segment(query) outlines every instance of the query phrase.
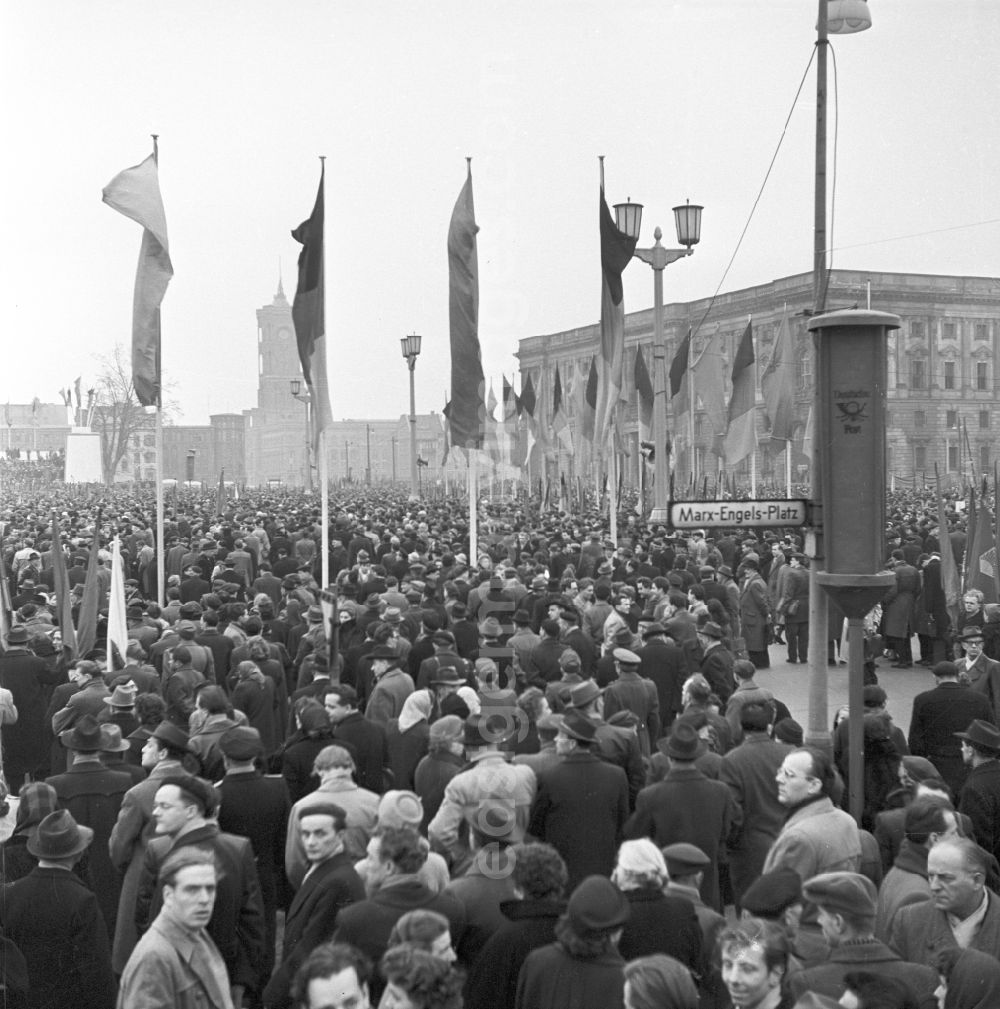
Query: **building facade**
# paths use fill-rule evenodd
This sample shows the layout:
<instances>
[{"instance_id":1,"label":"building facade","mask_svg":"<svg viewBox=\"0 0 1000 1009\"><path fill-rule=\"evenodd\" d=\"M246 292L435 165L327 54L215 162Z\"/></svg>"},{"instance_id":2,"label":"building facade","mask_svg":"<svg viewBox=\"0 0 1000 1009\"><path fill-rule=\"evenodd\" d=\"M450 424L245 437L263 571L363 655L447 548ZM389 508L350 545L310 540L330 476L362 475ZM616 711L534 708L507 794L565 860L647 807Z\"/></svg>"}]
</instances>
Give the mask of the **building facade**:
<instances>
[{"instance_id":1,"label":"building facade","mask_svg":"<svg viewBox=\"0 0 1000 1009\"><path fill-rule=\"evenodd\" d=\"M992 442L1000 425L1000 279L990 278L833 270L830 274L826 310L868 307L900 316L901 326L888 339L887 482L907 486L933 480L935 466L955 479L991 472L995 456ZM795 423L792 451L792 480L805 481L809 475L809 459L803 448L814 390L815 359L812 335L806 330L813 299L811 272L704 299L664 306L665 362L669 366L687 332L693 331L691 359L696 361L709 339L720 333L726 360L724 390L726 404L731 394L731 367L736 348L749 320L752 324L758 380L756 473L760 479L784 483L785 442L771 441L759 380L770 359L782 318L787 319L795 353ZM598 324L520 340L518 353L522 386L530 374L536 393L551 386L558 366L574 444L579 444L583 394L592 359L600 347ZM685 480L691 476L714 478L723 467L710 417L719 411L706 404L696 386L693 425L682 411L688 394L685 388L671 403L666 423L675 449L675 471ZM653 313L651 309L627 314L625 322L624 394L629 400L625 428L631 447L628 473L634 482L638 472L638 414L633 367L638 346L651 372L653 364ZM582 455L559 452L559 470L585 476ZM738 478L749 477L750 458L735 467Z\"/></svg>"}]
</instances>

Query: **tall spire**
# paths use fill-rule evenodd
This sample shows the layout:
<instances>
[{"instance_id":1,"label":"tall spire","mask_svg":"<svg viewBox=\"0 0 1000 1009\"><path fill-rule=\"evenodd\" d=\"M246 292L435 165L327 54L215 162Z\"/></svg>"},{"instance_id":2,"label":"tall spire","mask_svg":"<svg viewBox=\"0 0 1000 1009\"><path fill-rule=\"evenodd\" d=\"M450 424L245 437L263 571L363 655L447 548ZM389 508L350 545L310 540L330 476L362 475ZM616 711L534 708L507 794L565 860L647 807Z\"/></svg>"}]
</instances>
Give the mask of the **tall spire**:
<instances>
[{"instance_id":1,"label":"tall spire","mask_svg":"<svg viewBox=\"0 0 1000 1009\"><path fill-rule=\"evenodd\" d=\"M287 300L283 288L283 283L281 267L281 260L279 256L279 273L278 288L274 300L274 304L281 305L287 305Z\"/></svg>"}]
</instances>

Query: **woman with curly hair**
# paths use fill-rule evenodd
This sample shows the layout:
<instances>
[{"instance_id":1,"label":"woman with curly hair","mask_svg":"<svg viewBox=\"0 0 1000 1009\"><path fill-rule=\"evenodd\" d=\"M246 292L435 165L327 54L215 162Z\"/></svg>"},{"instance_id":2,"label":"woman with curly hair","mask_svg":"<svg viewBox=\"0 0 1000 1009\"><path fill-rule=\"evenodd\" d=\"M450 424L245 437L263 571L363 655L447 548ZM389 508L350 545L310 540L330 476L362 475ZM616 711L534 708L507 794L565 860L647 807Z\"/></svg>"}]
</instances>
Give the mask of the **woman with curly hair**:
<instances>
[{"instance_id":1,"label":"woman with curly hair","mask_svg":"<svg viewBox=\"0 0 1000 1009\"><path fill-rule=\"evenodd\" d=\"M395 924L389 937L388 949L404 944L425 950L433 955L449 962L454 962L457 958L453 947L449 921L443 914L424 908L418 908L404 914Z\"/></svg>"},{"instance_id":2,"label":"woman with curly hair","mask_svg":"<svg viewBox=\"0 0 1000 1009\"><path fill-rule=\"evenodd\" d=\"M448 961L414 945L404 943L388 950L382 957L380 967L387 984L379 1004L379 1009L462 1009L462 995L463 975Z\"/></svg>"},{"instance_id":3,"label":"woman with curly hair","mask_svg":"<svg viewBox=\"0 0 1000 1009\"><path fill-rule=\"evenodd\" d=\"M519 728L512 749L515 754L531 754L540 752L540 744L537 726L538 720L551 712L545 693L537 687L529 687L518 696L516 704L521 718Z\"/></svg>"}]
</instances>

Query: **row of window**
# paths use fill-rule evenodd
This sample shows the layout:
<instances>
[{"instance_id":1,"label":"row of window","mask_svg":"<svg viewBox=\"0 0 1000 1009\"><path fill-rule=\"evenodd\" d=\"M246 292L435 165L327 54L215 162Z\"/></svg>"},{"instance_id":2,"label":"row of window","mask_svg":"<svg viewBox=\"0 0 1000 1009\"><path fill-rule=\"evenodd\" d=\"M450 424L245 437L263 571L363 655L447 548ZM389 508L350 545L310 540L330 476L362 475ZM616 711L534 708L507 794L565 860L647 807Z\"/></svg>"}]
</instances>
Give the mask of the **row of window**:
<instances>
[{"instance_id":1,"label":"row of window","mask_svg":"<svg viewBox=\"0 0 1000 1009\"><path fill-rule=\"evenodd\" d=\"M945 321L941 325L941 335L942 339L955 341L958 337L958 323ZM910 321L910 338L921 339L926 338L927 328L926 323L922 321ZM985 323L975 323L973 329L974 340L985 342L989 340L989 326Z\"/></svg>"},{"instance_id":2,"label":"row of window","mask_svg":"<svg viewBox=\"0 0 1000 1009\"><path fill-rule=\"evenodd\" d=\"M978 430L989 430L991 426L991 411L987 409L978 410ZM954 430L959 427L959 414L957 410L952 409L945 412L945 427ZM913 413L914 428L923 428L927 426L927 413L923 410L918 410ZM891 414L886 415L886 425L891 427Z\"/></svg>"},{"instance_id":3,"label":"row of window","mask_svg":"<svg viewBox=\"0 0 1000 1009\"><path fill-rule=\"evenodd\" d=\"M923 358L911 358L910 363L910 388L916 390L926 390L928 386L928 361ZM948 390L955 390L959 388L957 362L949 360L943 362L943 389ZM989 373L988 362L984 361L975 361L974 388L978 391L989 391Z\"/></svg>"},{"instance_id":4,"label":"row of window","mask_svg":"<svg viewBox=\"0 0 1000 1009\"><path fill-rule=\"evenodd\" d=\"M962 457L959 444L948 444L947 449L947 472L957 472L962 464ZM928 467L928 450L926 446L916 445L913 450L914 454L914 468L918 471L925 471ZM979 445L978 450L978 466L981 473L985 474L989 472L992 465L989 445Z\"/></svg>"}]
</instances>

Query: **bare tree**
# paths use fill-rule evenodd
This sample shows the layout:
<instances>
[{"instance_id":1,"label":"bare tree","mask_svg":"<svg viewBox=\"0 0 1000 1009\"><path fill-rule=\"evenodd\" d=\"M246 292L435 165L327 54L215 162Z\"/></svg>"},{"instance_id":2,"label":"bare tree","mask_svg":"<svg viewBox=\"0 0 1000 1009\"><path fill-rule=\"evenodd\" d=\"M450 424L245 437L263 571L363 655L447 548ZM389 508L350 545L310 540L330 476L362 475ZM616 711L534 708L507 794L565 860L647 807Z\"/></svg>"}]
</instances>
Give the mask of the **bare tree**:
<instances>
[{"instance_id":1,"label":"bare tree","mask_svg":"<svg viewBox=\"0 0 1000 1009\"><path fill-rule=\"evenodd\" d=\"M123 346L119 342L109 355L98 358L100 369L95 386L96 394L93 415L93 428L100 434L103 472L105 484L111 485L132 443L133 435L145 426L145 412L135 396L131 375L131 363Z\"/></svg>"}]
</instances>

